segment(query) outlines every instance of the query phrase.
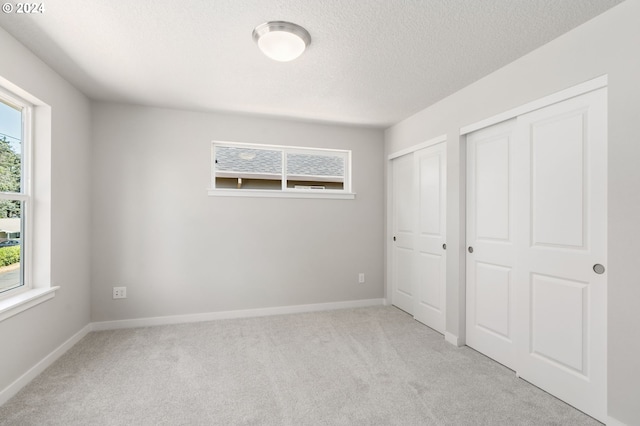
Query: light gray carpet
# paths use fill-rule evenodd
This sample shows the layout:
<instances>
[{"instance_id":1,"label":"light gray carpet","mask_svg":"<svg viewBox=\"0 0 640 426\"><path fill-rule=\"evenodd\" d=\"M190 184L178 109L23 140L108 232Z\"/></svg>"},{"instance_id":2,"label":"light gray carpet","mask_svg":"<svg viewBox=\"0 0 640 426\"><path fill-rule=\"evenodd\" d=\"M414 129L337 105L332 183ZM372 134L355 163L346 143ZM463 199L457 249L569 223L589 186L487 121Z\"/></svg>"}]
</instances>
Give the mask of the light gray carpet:
<instances>
[{"instance_id":1,"label":"light gray carpet","mask_svg":"<svg viewBox=\"0 0 640 426\"><path fill-rule=\"evenodd\" d=\"M0 425L599 425L596 421L515 376L513 372L468 348L457 348L445 342L442 336L393 307L370 308L109 331L90 333L68 352L0 409Z\"/></svg>"}]
</instances>

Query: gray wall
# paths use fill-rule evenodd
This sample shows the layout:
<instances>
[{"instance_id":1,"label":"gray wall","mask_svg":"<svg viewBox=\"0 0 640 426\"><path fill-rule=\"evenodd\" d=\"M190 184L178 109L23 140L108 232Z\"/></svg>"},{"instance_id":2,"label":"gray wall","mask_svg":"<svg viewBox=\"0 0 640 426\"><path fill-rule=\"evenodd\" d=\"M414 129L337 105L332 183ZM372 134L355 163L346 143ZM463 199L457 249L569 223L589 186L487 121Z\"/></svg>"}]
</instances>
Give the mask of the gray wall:
<instances>
[{"instance_id":1,"label":"gray wall","mask_svg":"<svg viewBox=\"0 0 640 426\"><path fill-rule=\"evenodd\" d=\"M95 102L92 107L93 139L92 321L101 321L377 298L383 297L383 130L300 122L215 113L202 113ZM349 149L353 151L353 187L357 195L355 200L214 197L206 195L210 182L210 144L214 140ZM127 286L128 299L112 300L112 286ZM357 284L358 272L366 273L366 284Z\"/></svg>"},{"instance_id":2,"label":"gray wall","mask_svg":"<svg viewBox=\"0 0 640 426\"><path fill-rule=\"evenodd\" d=\"M51 146L35 152L36 174L46 174L36 178L45 181L35 189L38 196L35 259L39 266L36 285L40 285L46 280L61 287L55 298L0 322L0 391L5 388L89 323L90 316L89 309L90 193L89 174L90 148L90 104L86 98L3 30L0 28L0 51L3 59L0 63L0 76L34 96L51 107Z\"/></svg>"},{"instance_id":3,"label":"gray wall","mask_svg":"<svg viewBox=\"0 0 640 426\"><path fill-rule=\"evenodd\" d=\"M637 193L640 185L640 86L640 1L628 0L622 4L483 79L392 127L386 131L386 152L391 153L446 133L448 137L448 224L447 331L456 335L464 335L464 189L460 171L464 168L459 132L462 127L604 74L609 75L609 164L608 273L609 281L608 304L608 357L609 415L628 424L640 424L640 406L637 402L640 394L640 334L638 325L640 321L640 287L637 265L640 254L640 224L640 198Z\"/></svg>"}]
</instances>

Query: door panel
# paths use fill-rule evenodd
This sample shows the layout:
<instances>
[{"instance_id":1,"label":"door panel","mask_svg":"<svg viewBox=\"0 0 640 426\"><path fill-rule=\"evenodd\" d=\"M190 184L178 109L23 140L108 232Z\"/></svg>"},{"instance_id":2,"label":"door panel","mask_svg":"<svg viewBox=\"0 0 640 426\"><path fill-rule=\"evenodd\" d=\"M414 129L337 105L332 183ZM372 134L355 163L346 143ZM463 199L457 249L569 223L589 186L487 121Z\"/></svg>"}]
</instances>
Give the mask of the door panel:
<instances>
[{"instance_id":1,"label":"door panel","mask_svg":"<svg viewBox=\"0 0 640 426\"><path fill-rule=\"evenodd\" d=\"M397 280L396 280L398 292L408 297L413 297L413 283L414 255L413 250L405 247L397 247L396 251L397 261L396 263L397 267Z\"/></svg>"},{"instance_id":2,"label":"door panel","mask_svg":"<svg viewBox=\"0 0 640 426\"><path fill-rule=\"evenodd\" d=\"M432 285L432 283L441 283L441 270L442 256L429 254L424 252L419 254L420 282L419 303L430 309L441 312L443 308L441 301L441 290L439 285Z\"/></svg>"},{"instance_id":3,"label":"door panel","mask_svg":"<svg viewBox=\"0 0 640 426\"><path fill-rule=\"evenodd\" d=\"M417 285L415 284L414 253L415 205L413 159L413 155L406 155L393 160L391 165L392 171L392 191L393 232L395 241L392 242L392 304L409 313L414 314L414 289Z\"/></svg>"},{"instance_id":4,"label":"door panel","mask_svg":"<svg viewBox=\"0 0 640 426\"><path fill-rule=\"evenodd\" d=\"M442 164L442 154L439 149L438 151L425 152L417 153L417 158L419 178L419 227L421 235L430 235L436 237L442 237L443 232L441 220L445 219L441 216L441 201L444 195L441 192Z\"/></svg>"},{"instance_id":5,"label":"door panel","mask_svg":"<svg viewBox=\"0 0 640 426\"><path fill-rule=\"evenodd\" d=\"M510 222L510 201L511 197L510 190L510 135L505 133L475 142L475 179L474 188L476 195L475 217L476 221L476 238L485 239L509 241L510 234L509 230Z\"/></svg>"},{"instance_id":6,"label":"door panel","mask_svg":"<svg viewBox=\"0 0 640 426\"><path fill-rule=\"evenodd\" d=\"M513 270L515 259L513 235L514 220L513 216L514 196L512 169L515 119L467 135L467 246L473 248L473 253L467 252L467 303L466 338L468 345L510 368L515 369L514 323L515 319Z\"/></svg>"},{"instance_id":7,"label":"door panel","mask_svg":"<svg viewBox=\"0 0 640 426\"><path fill-rule=\"evenodd\" d=\"M533 274L531 284L532 293L531 300L531 353L542 360L561 368L570 370L585 376L588 356L585 350L585 338L588 334L587 313L585 307L589 305L587 289L587 283L556 277ZM557 318L562 318L562 323L557 323Z\"/></svg>"},{"instance_id":8,"label":"door panel","mask_svg":"<svg viewBox=\"0 0 640 426\"><path fill-rule=\"evenodd\" d=\"M475 319L475 326L505 339L510 342L510 330L512 326L510 318L510 312L511 308L510 304L512 288L511 275L511 268L484 263L476 262L476 290L475 306L476 310Z\"/></svg>"},{"instance_id":9,"label":"door panel","mask_svg":"<svg viewBox=\"0 0 640 426\"><path fill-rule=\"evenodd\" d=\"M584 131L587 110L579 109L569 113L530 123L531 139L530 144L531 148L532 226L533 244L538 245L552 245L583 248L584 219L585 211L584 206L586 186L584 177L589 173L585 158L584 145L586 141Z\"/></svg>"},{"instance_id":10,"label":"door panel","mask_svg":"<svg viewBox=\"0 0 640 426\"><path fill-rule=\"evenodd\" d=\"M595 91L518 117L518 140L516 157L522 159L518 165L517 183L518 187L517 214L527 226L518 228L517 294L518 330L517 364L520 376L600 420L606 420L606 319L607 285L606 273L599 275L593 271L593 264L606 264L607 160L607 139L606 88Z\"/></svg>"},{"instance_id":11,"label":"door panel","mask_svg":"<svg viewBox=\"0 0 640 426\"><path fill-rule=\"evenodd\" d=\"M446 221L446 143L442 143L414 152L417 180L417 198L418 202L417 221L416 250L418 294L416 309L414 314L415 319L443 334L445 330L446 292L446 252L443 247L445 243Z\"/></svg>"}]
</instances>

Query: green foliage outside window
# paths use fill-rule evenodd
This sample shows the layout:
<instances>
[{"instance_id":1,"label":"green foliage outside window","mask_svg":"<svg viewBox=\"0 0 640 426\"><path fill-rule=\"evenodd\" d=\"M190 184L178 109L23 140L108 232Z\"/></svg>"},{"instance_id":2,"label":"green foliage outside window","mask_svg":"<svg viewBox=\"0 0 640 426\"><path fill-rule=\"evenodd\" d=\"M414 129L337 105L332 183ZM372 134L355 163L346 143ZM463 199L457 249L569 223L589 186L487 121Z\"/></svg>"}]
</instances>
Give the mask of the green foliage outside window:
<instances>
[{"instance_id":1,"label":"green foliage outside window","mask_svg":"<svg viewBox=\"0 0 640 426\"><path fill-rule=\"evenodd\" d=\"M20 245L15 245L17 246L0 247L0 267L10 265L15 263L20 262Z\"/></svg>"},{"instance_id":2,"label":"green foliage outside window","mask_svg":"<svg viewBox=\"0 0 640 426\"><path fill-rule=\"evenodd\" d=\"M5 136L0 139L0 192L11 192L15 193L20 192L21 182L21 155L14 151ZM17 218L21 217L20 207L20 202L15 200L0 200L0 218Z\"/></svg>"}]
</instances>

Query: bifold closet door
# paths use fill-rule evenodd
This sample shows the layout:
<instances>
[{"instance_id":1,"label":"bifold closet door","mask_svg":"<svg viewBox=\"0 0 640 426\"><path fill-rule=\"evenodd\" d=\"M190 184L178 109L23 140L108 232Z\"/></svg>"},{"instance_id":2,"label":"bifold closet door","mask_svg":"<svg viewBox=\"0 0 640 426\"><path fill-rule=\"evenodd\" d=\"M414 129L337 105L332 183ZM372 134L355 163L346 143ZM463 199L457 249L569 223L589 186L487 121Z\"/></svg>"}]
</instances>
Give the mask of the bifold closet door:
<instances>
[{"instance_id":1,"label":"bifold closet door","mask_svg":"<svg viewBox=\"0 0 640 426\"><path fill-rule=\"evenodd\" d=\"M517 371L520 376L600 420L606 420L606 376L607 234L607 130L606 89L601 89L518 117L517 156L523 157L516 167L516 181L521 194L516 205L516 214L526 226L518 227L516 237L520 243L517 260L517 321L519 325Z\"/></svg>"},{"instance_id":2,"label":"bifold closet door","mask_svg":"<svg viewBox=\"0 0 640 426\"><path fill-rule=\"evenodd\" d=\"M468 167L467 198L467 344L512 369L520 376L599 420L606 420L606 315L607 293L606 267L607 255L607 134L606 89L600 89L534 111L467 136Z\"/></svg>"},{"instance_id":3,"label":"bifold closet door","mask_svg":"<svg viewBox=\"0 0 640 426\"><path fill-rule=\"evenodd\" d=\"M470 134L467 138L467 255L466 259L467 277L466 303L467 309L466 341L468 345L510 368L515 370L515 345L514 341L515 325L514 268L515 262L514 215L513 148L515 119Z\"/></svg>"},{"instance_id":4,"label":"bifold closet door","mask_svg":"<svg viewBox=\"0 0 640 426\"><path fill-rule=\"evenodd\" d=\"M392 270L392 304L413 315L415 319L443 334L445 330L446 308L446 213L446 145L441 143L414 152L395 159L391 161L393 233L391 266Z\"/></svg>"}]
</instances>

